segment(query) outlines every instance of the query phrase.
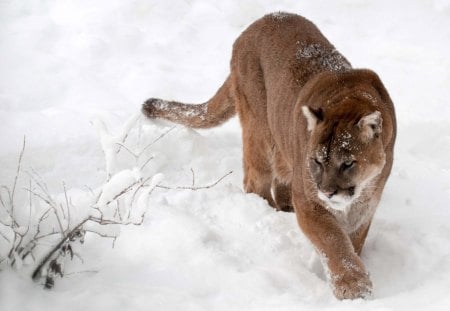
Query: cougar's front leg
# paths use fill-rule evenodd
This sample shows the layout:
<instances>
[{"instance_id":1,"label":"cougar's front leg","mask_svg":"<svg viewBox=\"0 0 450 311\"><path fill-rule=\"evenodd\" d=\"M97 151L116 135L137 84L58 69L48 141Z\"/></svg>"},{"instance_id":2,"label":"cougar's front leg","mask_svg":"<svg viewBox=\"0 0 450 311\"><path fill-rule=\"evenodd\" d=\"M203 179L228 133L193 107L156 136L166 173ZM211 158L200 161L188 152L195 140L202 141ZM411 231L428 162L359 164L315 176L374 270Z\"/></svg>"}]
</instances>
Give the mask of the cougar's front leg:
<instances>
[{"instance_id":1,"label":"cougar's front leg","mask_svg":"<svg viewBox=\"0 0 450 311\"><path fill-rule=\"evenodd\" d=\"M362 249L368 233L370 227L371 221L368 222L362 225L354 232L350 234L350 236L355 252L359 255L361 255Z\"/></svg>"},{"instance_id":2,"label":"cougar's front leg","mask_svg":"<svg viewBox=\"0 0 450 311\"><path fill-rule=\"evenodd\" d=\"M298 223L305 234L313 244L320 255L324 257L324 263L328 269L330 281L335 295L339 299L348 299L365 298L371 294L372 286L369 276L360 258L354 250L350 237L341 229L333 215L329 213L326 209L313 203L306 202L294 194L293 200L295 206Z\"/></svg>"}]
</instances>

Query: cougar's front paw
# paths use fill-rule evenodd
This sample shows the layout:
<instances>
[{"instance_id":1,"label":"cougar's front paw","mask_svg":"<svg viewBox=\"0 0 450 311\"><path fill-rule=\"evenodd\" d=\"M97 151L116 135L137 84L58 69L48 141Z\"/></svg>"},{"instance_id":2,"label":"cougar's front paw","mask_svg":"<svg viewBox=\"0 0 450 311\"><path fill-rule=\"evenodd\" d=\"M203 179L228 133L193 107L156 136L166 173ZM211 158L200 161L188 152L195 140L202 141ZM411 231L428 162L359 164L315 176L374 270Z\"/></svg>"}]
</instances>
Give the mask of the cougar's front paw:
<instances>
[{"instance_id":1,"label":"cougar's front paw","mask_svg":"<svg viewBox=\"0 0 450 311\"><path fill-rule=\"evenodd\" d=\"M348 299L367 298L371 296L372 292L372 283L370 279L368 274L363 267L354 266L350 265L350 266L345 267L344 272L340 274L336 274L332 276L332 283L334 291L334 294L339 300Z\"/></svg>"}]
</instances>

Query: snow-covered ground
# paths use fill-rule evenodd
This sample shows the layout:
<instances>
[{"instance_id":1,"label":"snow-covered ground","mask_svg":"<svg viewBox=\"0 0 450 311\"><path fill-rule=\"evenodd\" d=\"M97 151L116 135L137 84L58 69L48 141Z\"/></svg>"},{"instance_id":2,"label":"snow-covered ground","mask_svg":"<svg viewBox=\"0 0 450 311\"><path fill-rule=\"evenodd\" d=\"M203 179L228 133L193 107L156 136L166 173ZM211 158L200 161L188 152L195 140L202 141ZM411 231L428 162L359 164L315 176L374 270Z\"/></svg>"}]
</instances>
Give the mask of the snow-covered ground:
<instances>
[{"instance_id":1,"label":"snow-covered ground","mask_svg":"<svg viewBox=\"0 0 450 311\"><path fill-rule=\"evenodd\" d=\"M332 1L258 0L222 1L191 0L157 1L137 0L59 1L2 0L0 6L0 185L12 185L24 134L27 141L22 165L25 169L34 168L46 182L51 193L62 196L64 182L73 201L89 188L98 188L105 178L105 162L94 120L103 119L112 132L117 132L124 122L139 111L141 103L149 96L201 103L213 94L227 75L232 43L245 27L266 13L281 10L298 13L314 21L335 46L357 67L372 68L380 74L396 105L399 127L394 168L375 218L362 256L374 283L373 299L341 302L334 298L310 244L300 231L292 214L275 212L260 198L242 191L241 142L238 120L234 119L217 129L198 131L177 127L151 147L155 159L148 164L148 174L163 173L166 186L191 185L194 170L196 185L209 185L231 170L233 174L211 189L195 191L157 189L151 194L145 221L141 226L123 226L113 249L110 240L89 233L81 251L84 263L76 259L66 265L67 276L57 280L54 290L45 291L24 272L7 268L0 272L0 310L360 310L450 310L450 138L450 0L418 1L375 1L353 0ZM153 140L169 129L168 125L145 122L141 145ZM119 165L133 167L133 159L124 157ZM26 201L28 194L20 188L16 196Z\"/></svg>"}]
</instances>

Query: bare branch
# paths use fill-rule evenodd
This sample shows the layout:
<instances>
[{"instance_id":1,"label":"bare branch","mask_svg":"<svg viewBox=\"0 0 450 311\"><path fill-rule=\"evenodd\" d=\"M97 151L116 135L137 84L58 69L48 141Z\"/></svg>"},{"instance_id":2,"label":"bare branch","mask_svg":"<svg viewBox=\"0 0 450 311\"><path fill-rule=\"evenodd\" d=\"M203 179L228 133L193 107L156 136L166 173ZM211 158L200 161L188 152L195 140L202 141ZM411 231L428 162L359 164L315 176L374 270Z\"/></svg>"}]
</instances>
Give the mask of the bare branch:
<instances>
[{"instance_id":1,"label":"bare branch","mask_svg":"<svg viewBox=\"0 0 450 311\"><path fill-rule=\"evenodd\" d=\"M141 184L137 187L132 196L130 206L128 212L127 218L128 220L131 216L134 201L137 194L153 176L150 176L148 177L140 183Z\"/></svg>"},{"instance_id":2,"label":"bare branch","mask_svg":"<svg viewBox=\"0 0 450 311\"><path fill-rule=\"evenodd\" d=\"M63 237L59 243L55 246L53 248L41 261L40 263L34 271L32 275L32 279L36 281L37 280L39 279L42 274L42 270L53 257L56 252L67 242L75 238L75 237L79 232L82 227L86 222L90 220L90 218L87 218L82 221Z\"/></svg>"},{"instance_id":3,"label":"bare branch","mask_svg":"<svg viewBox=\"0 0 450 311\"><path fill-rule=\"evenodd\" d=\"M175 126L174 126L170 128L170 129L163 133L158 137L141 150L137 157L139 157L149 148L157 142L163 138L168 134L174 129L177 127Z\"/></svg>"},{"instance_id":4,"label":"bare branch","mask_svg":"<svg viewBox=\"0 0 450 311\"><path fill-rule=\"evenodd\" d=\"M130 221L122 222L90 216L82 221L78 224L64 236L58 244L53 247L50 251L41 261L37 267L34 271L32 275L33 280L38 280L42 274L42 271L53 258L58 250L69 241L74 240L79 233L82 228L88 221L92 221L97 223L101 225L109 225L113 224L120 225L142 225L145 213L141 216L141 222L132 222ZM101 235L100 233L92 231L94 233Z\"/></svg>"},{"instance_id":5,"label":"bare branch","mask_svg":"<svg viewBox=\"0 0 450 311\"><path fill-rule=\"evenodd\" d=\"M116 190L114 185L114 192L108 193L108 185L93 190L86 186L92 196L84 207L89 208L89 216L81 220L75 220L74 207L67 190L67 185L63 181L64 198L50 195L47 185L43 179L33 168L28 173L30 180L29 188L24 188L30 195L30 219L31 217L33 204L39 204L41 200L47 205L41 205L46 209L39 217L37 227L34 223L30 232L30 222L26 231L26 237L22 235L26 228L15 230L12 253L13 260L21 258L34 259L37 252L45 242L51 241L51 245L46 247L46 252L42 258L38 258L32 276L34 281L45 279L45 286L51 288L54 284L55 278L64 275L64 261L80 256L73 251L74 243L83 243L85 232L96 234L102 237L113 239L113 247L118 235L98 228L87 228L87 223L103 226L118 225L122 226L133 225L142 225L148 210L149 195L157 188L198 190L212 188L233 172L231 171L212 183L202 186L197 186L195 171L191 168L192 179L189 186L170 187L157 184L156 179L151 183L152 177L133 179L130 183ZM134 132L136 118L129 120L119 135L113 136L102 132L103 138L108 138L103 144L107 166L106 170L108 174L115 170L113 161L118 153L123 149L134 157L136 166L142 177L142 171L154 158L149 149L176 128L176 125L168 129L147 145L143 142L139 142L138 148L125 143L130 134ZM20 157L12 193L7 187L0 189L0 203L9 211L14 211L11 208L16 188L21 170L21 162L25 147L25 137L23 147ZM13 236L2 232L0 236L10 244ZM11 212L11 218L14 223L11 227L19 227ZM133 213L133 206L139 203L144 203L138 208ZM53 227L46 228L50 221ZM55 213L56 221L52 218ZM9 201L5 196L9 196Z\"/></svg>"},{"instance_id":6,"label":"bare branch","mask_svg":"<svg viewBox=\"0 0 450 311\"><path fill-rule=\"evenodd\" d=\"M29 195L29 207L28 224L26 234L28 234L31 224L32 208L32 196L30 192ZM29 181L29 187L31 190L32 183L30 178Z\"/></svg>"},{"instance_id":7,"label":"bare branch","mask_svg":"<svg viewBox=\"0 0 450 311\"><path fill-rule=\"evenodd\" d=\"M86 232L89 232L97 235L101 237L108 238L116 239L117 237L118 236L112 235L110 235L98 232L99 231L91 230L86 230ZM118 225L120 224L119 222Z\"/></svg>"},{"instance_id":8,"label":"bare branch","mask_svg":"<svg viewBox=\"0 0 450 311\"><path fill-rule=\"evenodd\" d=\"M79 259L82 264L84 264L84 260L79 254L74 252L73 255L73 257L75 257Z\"/></svg>"},{"instance_id":9,"label":"bare branch","mask_svg":"<svg viewBox=\"0 0 450 311\"><path fill-rule=\"evenodd\" d=\"M52 232L46 234L38 235L35 236L34 241L38 241L44 238L54 235L58 234L60 233L56 231L52 231Z\"/></svg>"},{"instance_id":10,"label":"bare branch","mask_svg":"<svg viewBox=\"0 0 450 311\"><path fill-rule=\"evenodd\" d=\"M3 200L1 193L1 190L0 193L0 202L2 206L6 209L7 209L7 207ZM5 187L7 186L2 185L1 187L0 185L0 190L2 189L6 189L6 190L9 194L9 188Z\"/></svg>"},{"instance_id":11,"label":"bare branch","mask_svg":"<svg viewBox=\"0 0 450 311\"><path fill-rule=\"evenodd\" d=\"M21 165L24 152L26 143L26 137L24 136L23 140L23 144L19 157L16 174L15 177L12 189L11 198L10 196L11 206L11 214L14 215L14 199L15 191L19 174L20 172Z\"/></svg>"},{"instance_id":12,"label":"bare branch","mask_svg":"<svg viewBox=\"0 0 450 311\"><path fill-rule=\"evenodd\" d=\"M191 167L190 170L192 174L192 183L191 187L194 187L195 185L195 174L193 169Z\"/></svg>"},{"instance_id":13,"label":"bare branch","mask_svg":"<svg viewBox=\"0 0 450 311\"><path fill-rule=\"evenodd\" d=\"M59 208L61 212L62 216L63 219L67 219L66 216L63 205L62 203L61 203L57 205Z\"/></svg>"},{"instance_id":14,"label":"bare branch","mask_svg":"<svg viewBox=\"0 0 450 311\"><path fill-rule=\"evenodd\" d=\"M39 198L52 207L54 213L61 231L61 234L64 234L64 231L62 223L57 209L58 205L53 199L49 193L47 186L45 182L38 172L37 172L32 168L33 173L32 175L29 171L27 173L30 177L35 182L42 192L46 197L45 198L41 195L34 191L30 189L26 189L24 190L31 191L31 193ZM64 211L61 206L61 210L62 214L65 219Z\"/></svg>"},{"instance_id":15,"label":"bare branch","mask_svg":"<svg viewBox=\"0 0 450 311\"><path fill-rule=\"evenodd\" d=\"M9 227L10 225L11 224L7 224L5 223L1 220L0 219L0 224L2 224L4 226Z\"/></svg>"},{"instance_id":16,"label":"bare branch","mask_svg":"<svg viewBox=\"0 0 450 311\"><path fill-rule=\"evenodd\" d=\"M38 243L37 242L41 239L51 235L58 234L60 233L54 231L48 234L40 235L41 231L40 227L42 222L47 218L50 211L51 211L51 207L50 207L39 217L36 231L34 235L27 244L22 248L26 251L24 251L23 258L25 258L28 254L32 254L32 252Z\"/></svg>"},{"instance_id":17,"label":"bare branch","mask_svg":"<svg viewBox=\"0 0 450 311\"><path fill-rule=\"evenodd\" d=\"M19 225L12 214L11 215L12 209L12 208L10 209L6 206L4 205L2 200L2 205L3 205L6 213L7 213L11 220L11 224L10 226L14 229L15 227L19 227ZM8 194L11 203L11 193L8 187L4 186L1 186L0 189L5 189Z\"/></svg>"},{"instance_id":18,"label":"bare branch","mask_svg":"<svg viewBox=\"0 0 450 311\"><path fill-rule=\"evenodd\" d=\"M145 186L145 185L149 180L153 178L153 176L150 176L146 178L147 179L142 180L141 184L137 188L133 194L131 202L132 205L133 203L138 191Z\"/></svg>"},{"instance_id":19,"label":"bare branch","mask_svg":"<svg viewBox=\"0 0 450 311\"><path fill-rule=\"evenodd\" d=\"M95 200L95 204L97 204L100 198L103 193L103 189L101 189L98 194L96 199Z\"/></svg>"},{"instance_id":20,"label":"bare branch","mask_svg":"<svg viewBox=\"0 0 450 311\"><path fill-rule=\"evenodd\" d=\"M170 187L162 185L158 185L155 187L159 188L171 190L191 190L195 191L199 190L212 188L222 181L222 180L234 172L232 171L231 171L226 174L213 183L205 186L199 186L195 187L190 186L186 186Z\"/></svg>"},{"instance_id":21,"label":"bare branch","mask_svg":"<svg viewBox=\"0 0 450 311\"><path fill-rule=\"evenodd\" d=\"M104 214L103 213L99 207L94 205L92 208L96 210L100 213L100 219L103 219L104 218Z\"/></svg>"},{"instance_id":22,"label":"bare branch","mask_svg":"<svg viewBox=\"0 0 450 311\"><path fill-rule=\"evenodd\" d=\"M101 225L122 225L126 226L131 225L140 225L143 223L142 219L138 222L128 221L130 220L124 221L120 221L108 219L101 219L97 217L92 217L91 215L88 220L95 222Z\"/></svg>"},{"instance_id":23,"label":"bare branch","mask_svg":"<svg viewBox=\"0 0 450 311\"><path fill-rule=\"evenodd\" d=\"M154 159L154 156L150 156L152 157L149 157L149 160L148 158L140 168L141 172L149 162Z\"/></svg>"},{"instance_id":24,"label":"bare branch","mask_svg":"<svg viewBox=\"0 0 450 311\"><path fill-rule=\"evenodd\" d=\"M27 171L26 173L28 174L43 191L47 193L49 192L47 188L47 186L41 175L32 167L31 168L31 173ZM35 176L32 175L34 174Z\"/></svg>"},{"instance_id":25,"label":"bare branch","mask_svg":"<svg viewBox=\"0 0 450 311\"><path fill-rule=\"evenodd\" d=\"M45 202L46 203L51 207L54 213L58 223L60 230L61 234L64 235L64 231L62 223L57 211L56 206L54 205L55 203L48 200L38 193L30 189L24 188L24 190L28 191Z\"/></svg>"},{"instance_id":26,"label":"bare branch","mask_svg":"<svg viewBox=\"0 0 450 311\"><path fill-rule=\"evenodd\" d=\"M124 144L116 142L115 144L122 148L123 148L128 152L136 159L140 156L138 155L132 151L127 147ZM120 151L120 147L119 150L117 153Z\"/></svg>"},{"instance_id":27,"label":"bare branch","mask_svg":"<svg viewBox=\"0 0 450 311\"><path fill-rule=\"evenodd\" d=\"M69 277L77 274L79 274L90 273L95 274L100 272L97 270L84 270L82 271L78 271L66 273L65 274L66 278L68 275Z\"/></svg>"},{"instance_id":28,"label":"bare branch","mask_svg":"<svg viewBox=\"0 0 450 311\"><path fill-rule=\"evenodd\" d=\"M66 203L67 215L67 229L65 230L68 230L70 226L71 217L70 212L69 200L68 199L66 185L64 181L62 182L63 186L65 198Z\"/></svg>"},{"instance_id":29,"label":"bare branch","mask_svg":"<svg viewBox=\"0 0 450 311\"><path fill-rule=\"evenodd\" d=\"M120 209L120 200L115 200L116 204L116 216L117 214L119 219L122 223L123 220Z\"/></svg>"},{"instance_id":30,"label":"bare branch","mask_svg":"<svg viewBox=\"0 0 450 311\"><path fill-rule=\"evenodd\" d=\"M84 185L85 188L90 192L92 196L95 196L95 194L91 187L87 186L89 185Z\"/></svg>"},{"instance_id":31,"label":"bare branch","mask_svg":"<svg viewBox=\"0 0 450 311\"><path fill-rule=\"evenodd\" d=\"M137 116L139 117L134 116L133 118L126 122L126 131L123 133L123 137L121 143L120 145L119 143L119 147L116 153L119 153L121 147L126 147L123 145L128 137L131 130L134 126L131 124L134 123L140 122L141 118L141 115ZM131 123L129 122L133 122Z\"/></svg>"},{"instance_id":32,"label":"bare branch","mask_svg":"<svg viewBox=\"0 0 450 311\"><path fill-rule=\"evenodd\" d=\"M11 249L10 250L8 256L8 258L12 259L12 265L14 265L15 261L14 256L16 248L16 247L21 244L16 242L20 237L19 233L18 232L14 230L14 238Z\"/></svg>"},{"instance_id":33,"label":"bare branch","mask_svg":"<svg viewBox=\"0 0 450 311\"><path fill-rule=\"evenodd\" d=\"M128 192L137 184L138 184L138 181L137 181L133 183L116 195L110 200L105 204L108 205L112 202L116 200L120 197Z\"/></svg>"},{"instance_id":34,"label":"bare branch","mask_svg":"<svg viewBox=\"0 0 450 311\"><path fill-rule=\"evenodd\" d=\"M11 240L7 237L0 231L0 236L4 238L8 243L11 243Z\"/></svg>"}]
</instances>

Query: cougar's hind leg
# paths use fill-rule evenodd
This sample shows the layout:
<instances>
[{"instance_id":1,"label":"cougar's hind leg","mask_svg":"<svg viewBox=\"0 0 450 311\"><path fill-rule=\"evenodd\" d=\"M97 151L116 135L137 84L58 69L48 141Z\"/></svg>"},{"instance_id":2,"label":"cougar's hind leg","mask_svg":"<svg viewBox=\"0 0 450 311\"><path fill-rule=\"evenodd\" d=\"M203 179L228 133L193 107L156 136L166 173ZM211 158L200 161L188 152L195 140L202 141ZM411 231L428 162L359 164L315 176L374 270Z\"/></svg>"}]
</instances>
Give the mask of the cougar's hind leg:
<instances>
[{"instance_id":1,"label":"cougar's hind leg","mask_svg":"<svg viewBox=\"0 0 450 311\"><path fill-rule=\"evenodd\" d=\"M238 111L242 127L243 135L243 156L244 178L244 188L246 192L257 194L266 200L272 207L276 206L271 193L271 189L273 177L271 163L271 156L270 140L270 133L267 133L267 129L254 116L250 110L246 109L240 109ZM240 97L240 108L246 105L245 98Z\"/></svg>"},{"instance_id":2,"label":"cougar's hind leg","mask_svg":"<svg viewBox=\"0 0 450 311\"><path fill-rule=\"evenodd\" d=\"M274 178L272 185L273 189L274 197L276 205L277 210L285 212L294 212L294 210L291 198L291 185L280 182L277 178Z\"/></svg>"},{"instance_id":3,"label":"cougar's hind leg","mask_svg":"<svg viewBox=\"0 0 450 311\"><path fill-rule=\"evenodd\" d=\"M251 193L256 193L267 201L272 207L276 208L276 205L272 197L271 191L272 177L272 173L270 164L267 158L267 154L264 145L264 141L263 141L251 133L245 133L245 130L243 134L244 156L244 187L246 192Z\"/></svg>"},{"instance_id":4,"label":"cougar's hind leg","mask_svg":"<svg viewBox=\"0 0 450 311\"><path fill-rule=\"evenodd\" d=\"M245 191L251 193L256 193L267 201L272 207L276 206L271 193L271 188L273 176L271 163L272 149L272 137L269 129L267 117L267 108L265 84L262 70L260 65L258 56L249 52L242 53L239 47L241 41L237 40L234 46L232 62L232 72L233 92L236 103L236 108L242 128L243 148L244 186ZM242 51L247 51L247 48L242 47Z\"/></svg>"},{"instance_id":5,"label":"cougar's hind leg","mask_svg":"<svg viewBox=\"0 0 450 311\"><path fill-rule=\"evenodd\" d=\"M281 153L275 147L274 152L273 160L272 162L274 174L275 176L272 183L273 195L277 206L277 210L285 212L294 212L291 195L291 190L292 170L284 159Z\"/></svg>"}]
</instances>

